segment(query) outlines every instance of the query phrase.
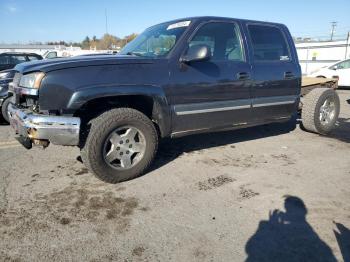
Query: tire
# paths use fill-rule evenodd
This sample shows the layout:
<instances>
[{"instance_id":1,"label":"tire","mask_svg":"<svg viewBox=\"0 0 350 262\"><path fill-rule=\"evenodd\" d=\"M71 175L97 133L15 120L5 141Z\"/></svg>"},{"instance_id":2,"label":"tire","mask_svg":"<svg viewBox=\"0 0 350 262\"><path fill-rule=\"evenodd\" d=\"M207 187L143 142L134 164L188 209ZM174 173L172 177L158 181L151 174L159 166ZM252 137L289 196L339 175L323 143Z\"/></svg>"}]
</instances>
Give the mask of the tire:
<instances>
[{"instance_id":1,"label":"tire","mask_svg":"<svg viewBox=\"0 0 350 262\"><path fill-rule=\"evenodd\" d=\"M12 97L9 97L5 99L2 105L1 110L2 116L4 120L8 123L9 123L9 119L8 110L7 112L10 101L10 98Z\"/></svg>"},{"instance_id":2,"label":"tire","mask_svg":"<svg viewBox=\"0 0 350 262\"><path fill-rule=\"evenodd\" d=\"M83 162L86 166L96 177L105 182L112 183L116 183L132 179L137 177L144 173L150 166L155 156L158 145L158 136L154 125L150 119L142 113L136 110L129 108L117 108L105 112L89 122L90 130L87 136L84 144L81 150L81 154ZM121 153L127 154L128 150L124 148L129 146L133 143L124 138L124 144L120 145L123 149L120 149L110 142L115 134L120 138L125 134L119 136L118 131L129 130L133 129L138 131L137 136L134 135L134 141L138 136L139 142L134 144L135 148L138 144L143 144L143 153L129 153L135 155L132 161L132 165L127 168L123 167L121 159L119 164L107 161L108 155L106 148L111 143L109 152L118 154ZM116 151L117 149L124 152ZM119 161L117 158L115 161Z\"/></svg>"},{"instance_id":3,"label":"tire","mask_svg":"<svg viewBox=\"0 0 350 262\"><path fill-rule=\"evenodd\" d=\"M309 93L304 97L301 117L302 121L303 128L308 131L324 135L326 135L331 132L334 127L339 115L340 109L340 103L338 94L333 89L325 88L315 88ZM327 101L332 101L331 112L333 112L329 117L328 122L321 120L321 116L322 108Z\"/></svg>"}]
</instances>

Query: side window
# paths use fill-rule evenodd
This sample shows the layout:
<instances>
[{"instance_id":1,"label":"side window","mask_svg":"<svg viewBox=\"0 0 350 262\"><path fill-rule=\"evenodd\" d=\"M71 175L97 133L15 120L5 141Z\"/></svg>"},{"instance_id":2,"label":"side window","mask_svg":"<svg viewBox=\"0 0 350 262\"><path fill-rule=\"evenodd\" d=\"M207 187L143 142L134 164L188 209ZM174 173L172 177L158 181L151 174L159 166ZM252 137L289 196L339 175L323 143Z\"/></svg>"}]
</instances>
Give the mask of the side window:
<instances>
[{"instance_id":1,"label":"side window","mask_svg":"<svg viewBox=\"0 0 350 262\"><path fill-rule=\"evenodd\" d=\"M0 56L0 64L4 65L11 64L10 59L10 57L6 55L2 55L4 56Z\"/></svg>"},{"instance_id":2,"label":"side window","mask_svg":"<svg viewBox=\"0 0 350 262\"><path fill-rule=\"evenodd\" d=\"M56 52L52 51L54 52L49 52L46 56L47 59L56 58L57 56L57 52Z\"/></svg>"},{"instance_id":3,"label":"side window","mask_svg":"<svg viewBox=\"0 0 350 262\"><path fill-rule=\"evenodd\" d=\"M285 38L282 32L279 28L273 26L255 25L248 25L249 33L252 41L254 61L290 61L290 56L288 46Z\"/></svg>"},{"instance_id":4,"label":"side window","mask_svg":"<svg viewBox=\"0 0 350 262\"><path fill-rule=\"evenodd\" d=\"M34 61L39 60L38 57L29 55L28 58L29 61Z\"/></svg>"},{"instance_id":5,"label":"side window","mask_svg":"<svg viewBox=\"0 0 350 262\"><path fill-rule=\"evenodd\" d=\"M206 45L210 48L212 55L212 60L223 60L240 61L244 61L242 46L241 44L239 30L237 25L233 23L216 22L212 22L204 25L197 31L194 37L190 40L189 46L200 45Z\"/></svg>"},{"instance_id":6,"label":"side window","mask_svg":"<svg viewBox=\"0 0 350 262\"><path fill-rule=\"evenodd\" d=\"M22 63L27 61L25 56L19 55L14 55L16 56L12 56L12 58L13 64L17 64Z\"/></svg>"},{"instance_id":7,"label":"side window","mask_svg":"<svg viewBox=\"0 0 350 262\"><path fill-rule=\"evenodd\" d=\"M338 69L349 69L350 67L350 60L346 60L346 61L341 62L335 65L334 68L335 70L335 68Z\"/></svg>"}]
</instances>

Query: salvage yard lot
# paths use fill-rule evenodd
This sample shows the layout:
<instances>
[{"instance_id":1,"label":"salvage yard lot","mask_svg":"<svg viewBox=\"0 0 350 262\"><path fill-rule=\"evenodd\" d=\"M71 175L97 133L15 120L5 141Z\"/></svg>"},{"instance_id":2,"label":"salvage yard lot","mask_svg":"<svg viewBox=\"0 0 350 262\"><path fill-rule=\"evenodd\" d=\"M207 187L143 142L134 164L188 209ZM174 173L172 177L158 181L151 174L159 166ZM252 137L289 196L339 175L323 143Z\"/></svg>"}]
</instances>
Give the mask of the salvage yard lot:
<instances>
[{"instance_id":1,"label":"salvage yard lot","mask_svg":"<svg viewBox=\"0 0 350 262\"><path fill-rule=\"evenodd\" d=\"M45 150L38 148L27 151L15 142L9 125L0 127L0 260L37 261L60 261L64 260L87 261L241 261L247 258L253 260L258 256L269 261L286 259L297 246L299 255L311 258L316 255L330 261L334 258L341 261L348 256L350 217L350 91L340 90L341 110L338 127L329 137L303 132L300 128L277 124L222 133L198 135L162 142L157 158L150 172L140 178L114 185L104 183L93 177L77 159L79 152L78 148L50 146ZM307 209L306 222L299 211L303 209L302 201ZM270 220L268 213L277 209L282 212L272 212ZM293 200L286 203L287 211L284 206L285 199Z\"/></svg>"}]
</instances>

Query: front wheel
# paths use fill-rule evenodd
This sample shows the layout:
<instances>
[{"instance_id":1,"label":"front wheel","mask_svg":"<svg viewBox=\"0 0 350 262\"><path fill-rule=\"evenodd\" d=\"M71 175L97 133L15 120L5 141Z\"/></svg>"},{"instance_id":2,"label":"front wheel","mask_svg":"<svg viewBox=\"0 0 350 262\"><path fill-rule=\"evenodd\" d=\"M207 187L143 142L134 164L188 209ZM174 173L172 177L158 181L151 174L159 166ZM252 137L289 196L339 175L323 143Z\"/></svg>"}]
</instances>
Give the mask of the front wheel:
<instances>
[{"instance_id":1,"label":"front wheel","mask_svg":"<svg viewBox=\"0 0 350 262\"><path fill-rule=\"evenodd\" d=\"M1 107L1 111L3 119L8 123L9 123L9 117L8 108L11 98L12 97L10 97L6 98L3 102L3 103Z\"/></svg>"},{"instance_id":2,"label":"front wheel","mask_svg":"<svg viewBox=\"0 0 350 262\"><path fill-rule=\"evenodd\" d=\"M302 123L304 128L309 131L325 135L331 132L334 127L339 115L340 109L340 102L338 94L333 89L327 88L315 88L309 93L304 97L302 111Z\"/></svg>"},{"instance_id":3,"label":"front wheel","mask_svg":"<svg viewBox=\"0 0 350 262\"><path fill-rule=\"evenodd\" d=\"M118 108L105 112L88 123L91 127L81 152L82 159L87 168L100 179L109 183L117 183L134 178L142 174L149 167L153 160L157 150L158 140L157 132L151 120L142 113L136 110L129 108Z\"/></svg>"}]
</instances>

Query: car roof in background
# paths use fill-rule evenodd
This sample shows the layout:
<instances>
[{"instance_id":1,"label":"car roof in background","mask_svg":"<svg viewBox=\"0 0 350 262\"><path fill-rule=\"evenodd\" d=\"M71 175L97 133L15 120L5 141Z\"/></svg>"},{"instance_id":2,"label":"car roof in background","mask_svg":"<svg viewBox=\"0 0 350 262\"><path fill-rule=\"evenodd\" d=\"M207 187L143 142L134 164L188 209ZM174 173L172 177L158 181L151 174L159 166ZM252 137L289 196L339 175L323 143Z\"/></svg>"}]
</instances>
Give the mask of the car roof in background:
<instances>
[{"instance_id":1,"label":"car roof in background","mask_svg":"<svg viewBox=\"0 0 350 262\"><path fill-rule=\"evenodd\" d=\"M0 53L0 55L28 55L41 57L41 55L35 53L23 52L2 52L4 53Z\"/></svg>"}]
</instances>

